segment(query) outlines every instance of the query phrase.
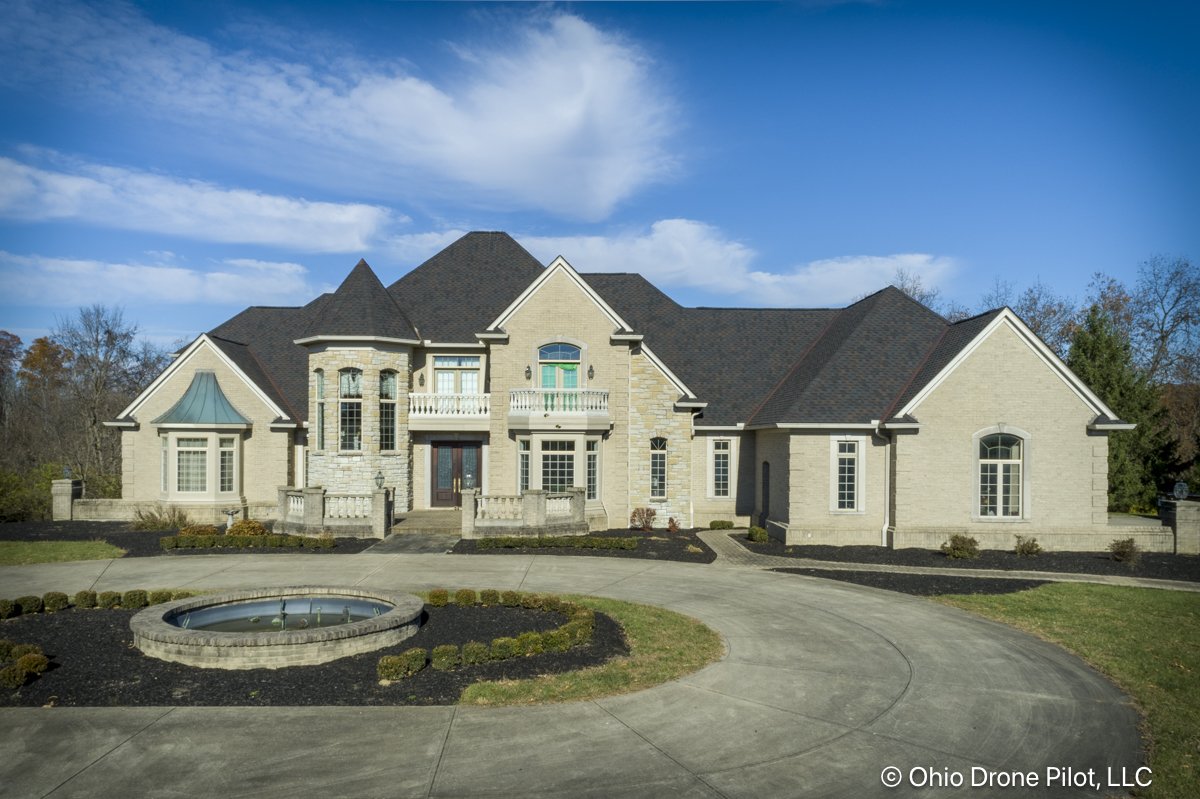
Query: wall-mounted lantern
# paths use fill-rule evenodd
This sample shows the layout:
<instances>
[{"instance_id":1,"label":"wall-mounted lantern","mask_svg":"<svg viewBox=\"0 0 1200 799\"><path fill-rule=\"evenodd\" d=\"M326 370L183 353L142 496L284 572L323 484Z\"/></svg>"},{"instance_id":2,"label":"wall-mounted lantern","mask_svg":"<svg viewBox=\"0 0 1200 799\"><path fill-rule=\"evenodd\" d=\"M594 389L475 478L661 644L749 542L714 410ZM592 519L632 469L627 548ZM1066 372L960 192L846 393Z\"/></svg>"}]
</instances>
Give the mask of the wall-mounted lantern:
<instances>
[{"instance_id":1,"label":"wall-mounted lantern","mask_svg":"<svg viewBox=\"0 0 1200 799\"><path fill-rule=\"evenodd\" d=\"M531 367L527 365L525 372L525 377L527 381L532 379L532 372Z\"/></svg>"},{"instance_id":2,"label":"wall-mounted lantern","mask_svg":"<svg viewBox=\"0 0 1200 799\"><path fill-rule=\"evenodd\" d=\"M418 382L419 386L423 387L425 384L425 378L424 373L421 373L418 378Z\"/></svg>"},{"instance_id":3,"label":"wall-mounted lantern","mask_svg":"<svg viewBox=\"0 0 1200 799\"><path fill-rule=\"evenodd\" d=\"M374 477L374 481L377 488L381 490L383 486L385 478L380 469Z\"/></svg>"},{"instance_id":4,"label":"wall-mounted lantern","mask_svg":"<svg viewBox=\"0 0 1200 799\"><path fill-rule=\"evenodd\" d=\"M589 379L593 379L594 377L594 371L593 367L589 364L587 375Z\"/></svg>"}]
</instances>

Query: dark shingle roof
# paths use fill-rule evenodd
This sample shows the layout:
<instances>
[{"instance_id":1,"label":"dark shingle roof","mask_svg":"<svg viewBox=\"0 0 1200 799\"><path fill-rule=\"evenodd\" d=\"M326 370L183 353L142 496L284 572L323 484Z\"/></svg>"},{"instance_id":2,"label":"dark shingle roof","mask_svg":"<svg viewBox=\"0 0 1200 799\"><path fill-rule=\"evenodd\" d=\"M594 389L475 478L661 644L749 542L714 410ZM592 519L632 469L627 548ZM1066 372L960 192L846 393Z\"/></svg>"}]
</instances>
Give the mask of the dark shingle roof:
<instances>
[{"instance_id":1,"label":"dark shingle roof","mask_svg":"<svg viewBox=\"0 0 1200 799\"><path fill-rule=\"evenodd\" d=\"M474 334L482 331L526 288L542 273L544 266L507 234L500 232L473 232L465 235L391 285L387 290L414 323L425 339L437 342L479 343Z\"/></svg>"},{"instance_id":2,"label":"dark shingle roof","mask_svg":"<svg viewBox=\"0 0 1200 799\"><path fill-rule=\"evenodd\" d=\"M318 312L312 315L307 326L296 338L305 338L316 336L366 336L416 340L419 336L412 323L364 260L360 260L338 289L331 295L322 295L324 301Z\"/></svg>"}]
</instances>

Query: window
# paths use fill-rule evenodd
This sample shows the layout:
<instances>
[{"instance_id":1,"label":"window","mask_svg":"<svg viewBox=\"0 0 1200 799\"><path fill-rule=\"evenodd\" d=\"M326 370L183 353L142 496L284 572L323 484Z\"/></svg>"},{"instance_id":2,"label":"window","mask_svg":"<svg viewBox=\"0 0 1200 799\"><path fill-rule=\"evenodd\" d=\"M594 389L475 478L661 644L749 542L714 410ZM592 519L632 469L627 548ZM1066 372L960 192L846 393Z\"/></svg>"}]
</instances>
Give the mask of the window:
<instances>
[{"instance_id":1,"label":"window","mask_svg":"<svg viewBox=\"0 0 1200 799\"><path fill-rule=\"evenodd\" d=\"M868 446L868 436L831 435L830 440L830 469L829 512L833 514L866 514L865 468L863 458Z\"/></svg>"},{"instance_id":2,"label":"window","mask_svg":"<svg viewBox=\"0 0 1200 799\"><path fill-rule=\"evenodd\" d=\"M1021 437L1005 434L996 434L981 438L979 442L980 479L979 490L979 517L1013 518L1021 516L1021 499L1023 444Z\"/></svg>"},{"instance_id":3,"label":"window","mask_svg":"<svg viewBox=\"0 0 1200 799\"><path fill-rule=\"evenodd\" d=\"M558 343L539 348L540 377L542 389L575 389L579 387L580 348L571 345ZM548 408L545 410L553 410L556 408Z\"/></svg>"},{"instance_id":4,"label":"window","mask_svg":"<svg viewBox=\"0 0 1200 799\"><path fill-rule=\"evenodd\" d=\"M652 499L659 499L666 498L666 454L667 442L665 438L658 437L651 439L651 490L650 495Z\"/></svg>"},{"instance_id":5,"label":"window","mask_svg":"<svg viewBox=\"0 0 1200 799\"><path fill-rule=\"evenodd\" d=\"M519 459L519 494L529 490L530 468L530 441L526 439L518 441Z\"/></svg>"},{"instance_id":6,"label":"window","mask_svg":"<svg viewBox=\"0 0 1200 799\"><path fill-rule=\"evenodd\" d=\"M386 451L392 451L396 449L396 410L397 388L397 376L395 372L385 371L380 373L380 449Z\"/></svg>"},{"instance_id":7,"label":"window","mask_svg":"<svg viewBox=\"0 0 1200 799\"><path fill-rule=\"evenodd\" d=\"M434 356L435 380L435 394L478 394L480 389L479 371L482 359L478 356Z\"/></svg>"},{"instance_id":8,"label":"window","mask_svg":"<svg viewBox=\"0 0 1200 799\"><path fill-rule=\"evenodd\" d=\"M729 497L730 493L730 442L726 440L715 440L713 444L713 497Z\"/></svg>"},{"instance_id":9,"label":"window","mask_svg":"<svg viewBox=\"0 0 1200 799\"><path fill-rule=\"evenodd\" d=\"M855 510L857 498L858 455L857 442L838 442L837 477L837 509L842 510Z\"/></svg>"},{"instance_id":10,"label":"window","mask_svg":"<svg viewBox=\"0 0 1200 799\"><path fill-rule=\"evenodd\" d=\"M586 500L594 500L598 498L598 465L599 441L592 440L586 442Z\"/></svg>"},{"instance_id":11,"label":"window","mask_svg":"<svg viewBox=\"0 0 1200 799\"><path fill-rule=\"evenodd\" d=\"M561 493L574 485L574 458L575 442L551 440L541 442L542 458L542 489L552 493Z\"/></svg>"},{"instance_id":12,"label":"window","mask_svg":"<svg viewBox=\"0 0 1200 799\"><path fill-rule=\"evenodd\" d=\"M316 393L317 404L316 411L316 450L325 450L325 408L324 404L325 396L325 383L323 370L315 369Z\"/></svg>"},{"instance_id":13,"label":"window","mask_svg":"<svg viewBox=\"0 0 1200 799\"><path fill-rule=\"evenodd\" d=\"M339 431L340 440L339 449L343 451L360 451L362 447L362 370L350 368L339 371L339 394L340 400Z\"/></svg>"},{"instance_id":14,"label":"window","mask_svg":"<svg viewBox=\"0 0 1200 799\"><path fill-rule=\"evenodd\" d=\"M169 449L168 438L165 436L160 437L161 445L161 457L160 461L161 481L161 491L166 494L169 490L168 469Z\"/></svg>"},{"instance_id":15,"label":"window","mask_svg":"<svg viewBox=\"0 0 1200 799\"><path fill-rule=\"evenodd\" d=\"M208 438L179 438L176 443L177 449L177 491L182 492L207 492L207 454Z\"/></svg>"},{"instance_id":16,"label":"window","mask_svg":"<svg viewBox=\"0 0 1200 799\"><path fill-rule=\"evenodd\" d=\"M220 437L219 442L219 490L226 493L235 491L235 437Z\"/></svg>"}]
</instances>

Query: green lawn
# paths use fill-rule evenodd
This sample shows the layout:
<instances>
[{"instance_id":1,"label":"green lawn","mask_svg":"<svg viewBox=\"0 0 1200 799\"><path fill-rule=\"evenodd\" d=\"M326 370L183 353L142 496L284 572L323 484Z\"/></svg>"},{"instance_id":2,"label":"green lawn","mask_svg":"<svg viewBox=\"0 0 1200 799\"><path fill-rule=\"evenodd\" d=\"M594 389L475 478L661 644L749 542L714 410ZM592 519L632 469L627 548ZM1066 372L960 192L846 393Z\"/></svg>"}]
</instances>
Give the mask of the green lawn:
<instances>
[{"instance_id":1,"label":"green lawn","mask_svg":"<svg viewBox=\"0 0 1200 799\"><path fill-rule=\"evenodd\" d=\"M124 555L126 551L101 541L89 541L87 542L0 542L0 566L27 565L32 564L118 558Z\"/></svg>"},{"instance_id":2,"label":"green lawn","mask_svg":"<svg viewBox=\"0 0 1200 799\"><path fill-rule=\"evenodd\" d=\"M1057 583L1018 593L999 595L945 595L933 599L1025 630L1081 656L1135 698L1144 716L1144 731L1150 746L1149 764L1154 772L1154 784L1147 789L1135 791L1135 795L1163 799L1200 797L1200 593L1192 593L1086 584Z\"/></svg>"}]
</instances>

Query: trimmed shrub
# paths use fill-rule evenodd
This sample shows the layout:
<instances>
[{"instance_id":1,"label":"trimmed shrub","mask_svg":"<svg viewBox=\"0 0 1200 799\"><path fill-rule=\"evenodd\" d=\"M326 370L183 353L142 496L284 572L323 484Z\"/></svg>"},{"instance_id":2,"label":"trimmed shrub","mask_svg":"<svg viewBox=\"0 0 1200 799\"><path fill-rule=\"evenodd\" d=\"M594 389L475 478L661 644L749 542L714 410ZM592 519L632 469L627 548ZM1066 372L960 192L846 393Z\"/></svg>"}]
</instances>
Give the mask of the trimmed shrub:
<instances>
[{"instance_id":1,"label":"trimmed shrub","mask_svg":"<svg viewBox=\"0 0 1200 799\"><path fill-rule=\"evenodd\" d=\"M179 530L178 536L215 536L220 534L217 528L210 524L199 524L197 525L190 525Z\"/></svg>"},{"instance_id":2,"label":"trimmed shrub","mask_svg":"<svg viewBox=\"0 0 1200 799\"><path fill-rule=\"evenodd\" d=\"M1112 560L1133 566L1139 561L1142 551L1133 537L1127 539L1115 540L1110 543L1107 548L1111 555Z\"/></svg>"},{"instance_id":3,"label":"trimmed shrub","mask_svg":"<svg viewBox=\"0 0 1200 799\"><path fill-rule=\"evenodd\" d=\"M42 598L44 609L48 612L58 612L69 608L69 598L65 593L52 591L44 594Z\"/></svg>"},{"instance_id":4,"label":"trimmed shrub","mask_svg":"<svg viewBox=\"0 0 1200 799\"><path fill-rule=\"evenodd\" d=\"M455 604L460 607L473 607L476 603L476 592L472 589L458 589L455 593Z\"/></svg>"},{"instance_id":5,"label":"trimmed shrub","mask_svg":"<svg viewBox=\"0 0 1200 799\"><path fill-rule=\"evenodd\" d=\"M190 598L196 595L193 591L179 589L181 590L175 590L171 592L171 600L173 601L181 599Z\"/></svg>"},{"instance_id":6,"label":"trimmed shrub","mask_svg":"<svg viewBox=\"0 0 1200 799\"><path fill-rule=\"evenodd\" d=\"M521 598L521 607L528 609L541 609L541 598L538 594L528 593Z\"/></svg>"},{"instance_id":7,"label":"trimmed shrub","mask_svg":"<svg viewBox=\"0 0 1200 799\"><path fill-rule=\"evenodd\" d=\"M147 591L139 589L133 589L125 592L121 598L120 604L123 609L137 609L145 607L149 604Z\"/></svg>"},{"instance_id":8,"label":"trimmed shrub","mask_svg":"<svg viewBox=\"0 0 1200 799\"><path fill-rule=\"evenodd\" d=\"M526 632L518 636L517 641L517 647L519 654L530 655L541 653L543 649L542 635L536 632Z\"/></svg>"},{"instance_id":9,"label":"trimmed shrub","mask_svg":"<svg viewBox=\"0 0 1200 799\"><path fill-rule=\"evenodd\" d=\"M296 536L283 536L281 544L285 548L301 548L303 545L303 538Z\"/></svg>"},{"instance_id":10,"label":"trimmed shrub","mask_svg":"<svg viewBox=\"0 0 1200 799\"><path fill-rule=\"evenodd\" d=\"M460 660L459 651L457 647L453 645L443 645L433 648L431 656L431 665L433 669L441 671L449 670L455 666L459 665Z\"/></svg>"},{"instance_id":11,"label":"trimmed shrub","mask_svg":"<svg viewBox=\"0 0 1200 799\"><path fill-rule=\"evenodd\" d=\"M483 605L488 606L496 606L500 604L500 596L499 592L493 589L484 589L480 595L480 600Z\"/></svg>"},{"instance_id":12,"label":"trimmed shrub","mask_svg":"<svg viewBox=\"0 0 1200 799\"><path fill-rule=\"evenodd\" d=\"M76 593L74 597L74 604L79 608L91 609L97 607L97 594L95 591L85 590Z\"/></svg>"},{"instance_id":13,"label":"trimmed shrub","mask_svg":"<svg viewBox=\"0 0 1200 799\"><path fill-rule=\"evenodd\" d=\"M98 594L97 603L100 608L111 609L117 607L120 602L121 596L119 592L111 591L105 591Z\"/></svg>"},{"instance_id":14,"label":"trimmed shrub","mask_svg":"<svg viewBox=\"0 0 1200 799\"><path fill-rule=\"evenodd\" d=\"M941 545L941 550L949 559L977 559L979 555L978 542L975 538L959 534L951 535L949 541Z\"/></svg>"},{"instance_id":15,"label":"trimmed shrub","mask_svg":"<svg viewBox=\"0 0 1200 799\"><path fill-rule=\"evenodd\" d=\"M465 665L473 665L488 662L490 655L487 645L479 642L472 641L463 645L462 650L462 663Z\"/></svg>"},{"instance_id":16,"label":"trimmed shrub","mask_svg":"<svg viewBox=\"0 0 1200 799\"><path fill-rule=\"evenodd\" d=\"M449 603L449 593L447 589L434 589L429 592L429 604L433 607L437 608L444 607Z\"/></svg>"},{"instance_id":17,"label":"trimmed shrub","mask_svg":"<svg viewBox=\"0 0 1200 799\"><path fill-rule=\"evenodd\" d=\"M768 535L766 530L761 527L753 526L749 528L747 536L748 540L757 543L765 543L768 539Z\"/></svg>"},{"instance_id":18,"label":"trimmed shrub","mask_svg":"<svg viewBox=\"0 0 1200 799\"><path fill-rule=\"evenodd\" d=\"M560 628L560 629L548 632L542 635L542 644L545 651L559 652L565 651L570 647L571 641L570 637L567 632Z\"/></svg>"},{"instance_id":19,"label":"trimmed shrub","mask_svg":"<svg viewBox=\"0 0 1200 799\"><path fill-rule=\"evenodd\" d=\"M648 533L653 527L653 523L656 516L656 511L651 508L635 508L631 514L630 523L631 529L637 529Z\"/></svg>"},{"instance_id":20,"label":"trimmed shrub","mask_svg":"<svg viewBox=\"0 0 1200 799\"><path fill-rule=\"evenodd\" d=\"M43 603L42 598L34 595L21 596L15 600L16 604L20 606L22 614L34 614L42 611L43 607Z\"/></svg>"},{"instance_id":21,"label":"trimmed shrub","mask_svg":"<svg viewBox=\"0 0 1200 799\"><path fill-rule=\"evenodd\" d=\"M42 650L40 646L31 644L20 645L14 646L10 652L10 658L13 660L19 660L27 655L38 655L42 654Z\"/></svg>"},{"instance_id":22,"label":"trimmed shrub","mask_svg":"<svg viewBox=\"0 0 1200 799\"><path fill-rule=\"evenodd\" d=\"M0 669L0 686L14 690L23 686L27 679L27 671L16 666L10 666Z\"/></svg>"},{"instance_id":23,"label":"trimmed shrub","mask_svg":"<svg viewBox=\"0 0 1200 799\"><path fill-rule=\"evenodd\" d=\"M521 596L519 592L513 591L505 591L501 593L501 601L504 606L509 607L516 607L520 605L521 601Z\"/></svg>"},{"instance_id":24,"label":"trimmed shrub","mask_svg":"<svg viewBox=\"0 0 1200 799\"><path fill-rule=\"evenodd\" d=\"M493 640L490 651L490 658L493 660L502 660L514 657L518 654L518 645L517 640L509 637L502 637Z\"/></svg>"},{"instance_id":25,"label":"trimmed shrub","mask_svg":"<svg viewBox=\"0 0 1200 799\"><path fill-rule=\"evenodd\" d=\"M8 662L11 658L11 651L16 645L12 641L5 639L0 639L0 662Z\"/></svg>"},{"instance_id":26,"label":"trimmed shrub","mask_svg":"<svg viewBox=\"0 0 1200 799\"><path fill-rule=\"evenodd\" d=\"M734 528L734 522L729 520L714 520L710 522L710 529L715 530L728 530Z\"/></svg>"},{"instance_id":27,"label":"trimmed shrub","mask_svg":"<svg viewBox=\"0 0 1200 799\"><path fill-rule=\"evenodd\" d=\"M0 619L8 619L18 614L20 609L13 600L4 599L0 599Z\"/></svg>"},{"instance_id":28,"label":"trimmed shrub","mask_svg":"<svg viewBox=\"0 0 1200 799\"><path fill-rule=\"evenodd\" d=\"M171 592L167 590L158 590L150 591L148 598L149 605L156 605L165 603L171 601Z\"/></svg>"},{"instance_id":29,"label":"trimmed shrub","mask_svg":"<svg viewBox=\"0 0 1200 799\"><path fill-rule=\"evenodd\" d=\"M383 656L378 660L377 667L377 675L382 680L392 681L401 679L408 674L404 659L398 656Z\"/></svg>"},{"instance_id":30,"label":"trimmed shrub","mask_svg":"<svg viewBox=\"0 0 1200 799\"><path fill-rule=\"evenodd\" d=\"M20 657L17 661L16 666L30 673L39 674L43 673L49 666L49 660L45 655L37 653L31 653Z\"/></svg>"},{"instance_id":31,"label":"trimmed shrub","mask_svg":"<svg viewBox=\"0 0 1200 799\"><path fill-rule=\"evenodd\" d=\"M1036 537L1025 538L1024 536L1016 535L1015 555L1026 557L1035 557L1043 551L1042 547L1037 542Z\"/></svg>"},{"instance_id":32,"label":"trimmed shrub","mask_svg":"<svg viewBox=\"0 0 1200 799\"><path fill-rule=\"evenodd\" d=\"M545 612L559 612L561 601L559 597L555 595L544 595L541 600L541 609Z\"/></svg>"},{"instance_id":33,"label":"trimmed shrub","mask_svg":"<svg viewBox=\"0 0 1200 799\"><path fill-rule=\"evenodd\" d=\"M260 522L249 519L242 519L226 527L225 534L235 536L265 536L270 534L268 528Z\"/></svg>"},{"instance_id":34,"label":"trimmed shrub","mask_svg":"<svg viewBox=\"0 0 1200 799\"><path fill-rule=\"evenodd\" d=\"M576 621L572 621L560 628L560 631L566 634L573 644L584 644L590 642L592 631L592 627L582 622Z\"/></svg>"},{"instance_id":35,"label":"trimmed shrub","mask_svg":"<svg viewBox=\"0 0 1200 799\"><path fill-rule=\"evenodd\" d=\"M425 668L427 661L427 651L421 648L413 648L406 651L400 656L404 661L404 667L409 674L416 673Z\"/></svg>"},{"instance_id":36,"label":"trimmed shrub","mask_svg":"<svg viewBox=\"0 0 1200 799\"><path fill-rule=\"evenodd\" d=\"M542 548L613 549L635 550L639 539L635 537L617 537L605 538L586 536L547 536L538 538L510 536L496 536L476 540L476 549Z\"/></svg>"}]
</instances>

